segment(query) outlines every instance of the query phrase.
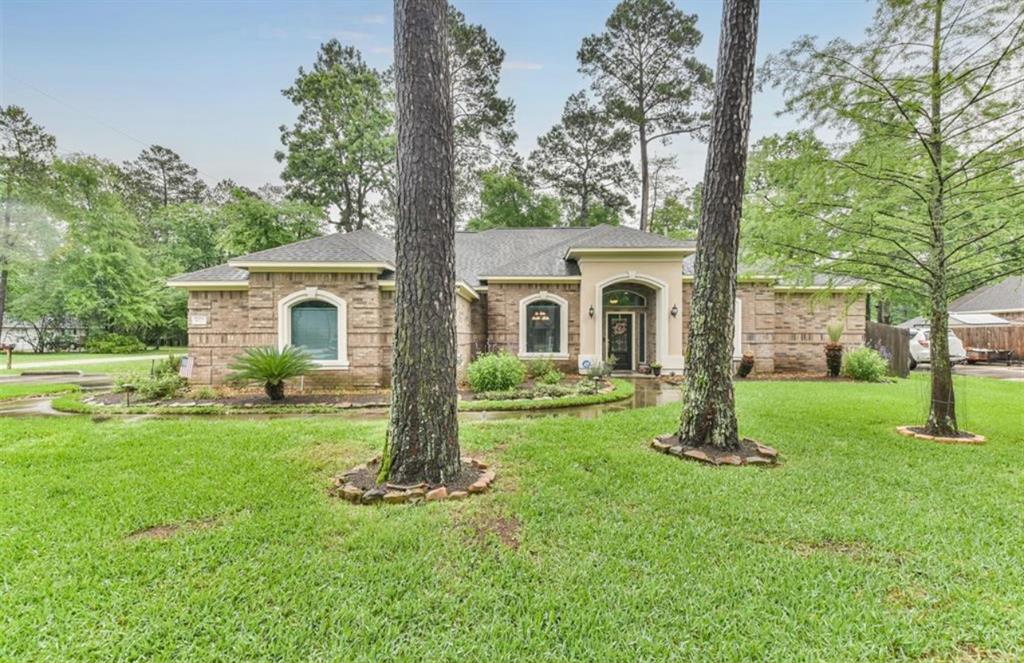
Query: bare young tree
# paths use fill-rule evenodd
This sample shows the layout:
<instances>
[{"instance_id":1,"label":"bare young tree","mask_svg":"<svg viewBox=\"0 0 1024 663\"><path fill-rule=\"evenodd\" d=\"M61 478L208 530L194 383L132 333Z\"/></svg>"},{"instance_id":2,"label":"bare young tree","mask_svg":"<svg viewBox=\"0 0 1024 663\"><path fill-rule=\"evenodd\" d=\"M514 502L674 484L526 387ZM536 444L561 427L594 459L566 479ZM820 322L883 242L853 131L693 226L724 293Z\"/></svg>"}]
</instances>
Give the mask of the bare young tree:
<instances>
[{"instance_id":1,"label":"bare young tree","mask_svg":"<svg viewBox=\"0 0 1024 663\"><path fill-rule=\"evenodd\" d=\"M391 412L382 475L397 483L445 483L457 477L461 465L458 438L456 372L454 241L454 152L452 99L450 94L445 0L395 0L395 66L397 97L398 182L397 191L395 325Z\"/></svg>"},{"instance_id":2,"label":"bare young tree","mask_svg":"<svg viewBox=\"0 0 1024 663\"><path fill-rule=\"evenodd\" d=\"M758 0L724 0L709 148L705 168L703 202L697 242L694 285L689 333L688 360L679 441L685 446L709 446L721 449L739 448L739 443L731 370L738 245L750 123L758 16Z\"/></svg>"},{"instance_id":3,"label":"bare young tree","mask_svg":"<svg viewBox=\"0 0 1024 663\"><path fill-rule=\"evenodd\" d=\"M926 431L938 435L955 435L958 430L948 344L948 302L984 284L1024 269L1024 221L1018 207L1024 191L1020 165L1024 163L1024 5L1005 0L882 0L866 39L860 45L837 39L822 46L807 37L768 61L767 79L785 88L787 109L853 138L846 144L824 152L817 165L821 180L813 195L802 196L789 220L799 216L812 221L778 230L777 243L792 255L803 255L817 270L839 276L860 278L916 296L928 302L931 334L931 402Z\"/></svg>"}]
</instances>

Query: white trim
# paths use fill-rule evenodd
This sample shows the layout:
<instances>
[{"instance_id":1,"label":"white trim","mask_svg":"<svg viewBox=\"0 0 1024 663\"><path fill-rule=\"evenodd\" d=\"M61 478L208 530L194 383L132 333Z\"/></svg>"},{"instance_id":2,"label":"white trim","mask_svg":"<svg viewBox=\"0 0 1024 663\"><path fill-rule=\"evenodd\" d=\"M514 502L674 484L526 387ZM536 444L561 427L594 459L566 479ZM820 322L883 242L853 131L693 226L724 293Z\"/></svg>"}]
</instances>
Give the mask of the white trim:
<instances>
[{"instance_id":1,"label":"white trim","mask_svg":"<svg viewBox=\"0 0 1024 663\"><path fill-rule=\"evenodd\" d=\"M248 281L167 281L166 284L169 287L183 288L193 290L246 290L249 286Z\"/></svg>"},{"instance_id":2,"label":"white trim","mask_svg":"<svg viewBox=\"0 0 1024 663\"><path fill-rule=\"evenodd\" d=\"M669 284L655 277L635 272L626 272L607 279L596 284L595 289L595 321L599 321L595 328L595 349L603 354L604 348L604 341L603 292L604 288L615 283L632 281L642 283L655 290L656 296L656 313L655 326L656 342L655 357L657 362L662 364L663 368L670 365L668 350L670 305L669 301L670 293ZM600 362L604 362L604 357L599 357ZM647 357L648 363L652 359Z\"/></svg>"},{"instance_id":3,"label":"white trim","mask_svg":"<svg viewBox=\"0 0 1024 663\"><path fill-rule=\"evenodd\" d=\"M577 283L581 281L581 276L576 276L553 277L551 276L536 276L532 277L528 276L482 276L478 279L498 283L523 284L571 283Z\"/></svg>"},{"instance_id":4,"label":"white trim","mask_svg":"<svg viewBox=\"0 0 1024 663\"><path fill-rule=\"evenodd\" d=\"M291 317L290 310L294 305L308 301L322 301L330 303L337 308L338 330L338 360L313 360L320 369L349 369L349 364L347 352L347 304L344 299L330 292L314 287L308 287L293 293L280 299L277 306L278 326L278 349L282 350L291 343Z\"/></svg>"},{"instance_id":5,"label":"white trim","mask_svg":"<svg viewBox=\"0 0 1024 663\"><path fill-rule=\"evenodd\" d=\"M243 261L233 260L228 262L229 266L246 269L252 272L296 272L321 271L363 273L373 273L387 270L394 271L395 267L391 263L365 262L282 262L260 261Z\"/></svg>"},{"instance_id":6,"label":"white trim","mask_svg":"<svg viewBox=\"0 0 1024 663\"><path fill-rule=\"evenodd\" d=\"M732 353L733 359L741 359L743 354L742 349L742 300L736 296L734 306L734 321L733 348Z\"/></svg>"},{"instance_id":7,"label":"white trim","mask_svg":"<svg viewBox=\"0 0 1024 663\"><path fill-rule=\"evenodd\" d=\"M519 349L518 356L524 358L545 358L563 360L568 359L568 323L569 313L567 300L557 295L545 291L525 297L519 301ZM551 301L559 304L560 314L560 326L559 349L557 353L527 352L527 321L526 310L528 305L538 301Z\"/></svg>"},{"instance_id":8,"label":"white trim","mask_svg":"<svg viewBox=\"0 0 1024 663\"><path fill-rule=\"evenodd\" d=\"M603 256L620 254L624 259L628 259L627 254L640 254L664 256L680 255L684 256L695 253L696 248L680 247L605 247L570 247L563 256L567 259L587 254Z\"/></svg>"}]
</instances>

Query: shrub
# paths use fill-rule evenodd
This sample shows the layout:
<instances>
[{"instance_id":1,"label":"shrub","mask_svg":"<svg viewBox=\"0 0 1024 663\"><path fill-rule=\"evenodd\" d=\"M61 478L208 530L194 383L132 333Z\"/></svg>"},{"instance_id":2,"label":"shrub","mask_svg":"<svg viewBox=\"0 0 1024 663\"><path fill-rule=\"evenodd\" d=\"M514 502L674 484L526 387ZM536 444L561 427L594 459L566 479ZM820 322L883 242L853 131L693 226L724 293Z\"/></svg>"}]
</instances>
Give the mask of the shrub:
<instances>
[{"instance_id":1,"label":"shrub","mask_svg":"<svg viewBox=\"0 0 1024 663\"><path fill-rule=\"evenodd\" d=\"M131 389L138 400L147 401L166 399L172 398L187 385L186 381L175 373L158 373L153 375L131 374L120 376L115 380L114 391L118 393L125 393Z\"/></svg>"},{"instance_id":2,"label":"shrub","mask_svg":"<svg viewBox=\"0 0 1024 663\"><path fill-rule=\"evenodd\" d=\"M565 376L564 373L556 368L552 368L544 373L537 377L538 382L547 385L556 385L562 382Z\"/></svg>"},{"instance_id":3,"label":"shrub","mask_svg":"<svg viewBox=\"0 0 1024 663\"><path fill-rule=\"evenodd\" d=\"M837 344L840 342L844 330L844 326L843 322L837 322L839 321L830 323L826 326L826 330L830 343Z\"/></svg>"},{"instance_id":4,"label":"shrub","mask_svg":"<svg viewBox=\"0 0 1024 663\"><path fill-rule=\"evenodd\" d=\"M111 333L89 338L86 342L85 346L85 350L90 353L103 354L121 354L141 352L146 349L144 344L138 339L132 336Z\"/></svg>"},{"instance_id":5,"label":"shrub","mask_svg":"<svg viewBox=\"0 0 1024 663\"><path fill-rule=\"evenodd\" d=\"M470 363L467 372L467 377L470 387L474 393L511 390L523 382L526 376L526 368L521 360L513 355L504 351L482 354Z\"/></svg>"},{"instance_id":6,"label":"shrub","mask_svg":"<svg viewBox=\"0 0 1024 663\"><path fill-rule=\"evenodd\" d=\"M557 369L554 363L551 359L534 359L526 362L526 368L528 377L536 379L548 373Z\"/></svg>"},{"instance_id":7,"label":"shrub","mask_svg":"<svg viewBox=\"0 0 1024 663\"><path fill-rule=\"evenodd\" d=\"M229 380L236 383L262 383L269 398L273 401L281 401L285 396L284 381L291 378L302 376L313 370L315 366L309 354L302 348L288 345L282 350L272 347L249 348L230 365L231 374Z\"/></svg>"},{"instance_id":8,"label":"shrub","mask_svg":"<svg viewBox=\"0 0 1024 663\"><path fill-rule=\"evenodd\" d=\"M180 356L172 354L168 354L168 356L155 364L153 370L154 375L162 375L171 374L178 375L180 370L181 358Z\"/></svg>"},{"instance_id":9,"label":"shrub","mask_svg":"<svg viewBox=\"0 0 1024 663\"><path fill-rule=\"evenodd\" d=\"M614 363L612 360L607 362L598 362L594 364L588 369L587 374L590 377L596 379L603 379L609 377L613 371Z\"/></svg>"},{"instance_id":10,"label":"shrub","mask_svg":"<svg viewBox=\"0 0 1024 663\"><path fill-rule=\"evenodd\" d=\"M584 395L592 395L598 393L601 385L598 381L590 377L586 377L577 382L575 389L577 394Z\"/></svg>"},{"instance_id":11,"label":"shrub","mask_svg":"<svg viewBox=\"0 0 1024 663\"><path fill-rule=\"evenodd\" d=\"M843 352L843 346L840 342L844 328L843 322L832 322L827 325L826 330L829 340L825 347L827 374L831 377L837 377L841 371Z\"/></svg>"},{"instance_id":12,"label":"shrub","mask_svg":"<svg viewBox=\"0 0 1024 663\"><path fill-rule=\"evenodd\" d=\"M534 392L534 397L549 397L553 398L565 396L574 393L574 389L569 386L557 384L540 384L535 387Z\"/></svg>"},{"instance_id":13,"label":"shrub","mask_svg":"<svg viewBox=\"0 0 1024 663\"><path fill-rule=\"evenodd\" d=\"M845 354L843 365L843 374L852 379L860 381L879 382L886 377L888 370L888 365L884 358L876 351L867 347L861 347Z\"/></svg>"}]
</instances>

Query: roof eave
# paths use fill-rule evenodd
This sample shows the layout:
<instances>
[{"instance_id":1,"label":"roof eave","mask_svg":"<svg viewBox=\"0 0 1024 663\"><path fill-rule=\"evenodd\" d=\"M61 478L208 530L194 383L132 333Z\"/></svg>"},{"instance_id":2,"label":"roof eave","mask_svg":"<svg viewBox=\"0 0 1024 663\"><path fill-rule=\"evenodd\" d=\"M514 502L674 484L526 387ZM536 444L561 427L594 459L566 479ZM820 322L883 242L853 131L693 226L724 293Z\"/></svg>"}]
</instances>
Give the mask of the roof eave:
<instances>
[{"instance_id":1,"label":"roof eave","mask_svg":"<svg viewBox=\"0 0 1024 663\"><path fill-rule=\"evenodd\" d=\"M307 272L330 271L358 273L379 273L383 271L395 271L394 265L386 262L326 262L304 261L242 261L234 260L227 263L231 267L245 269L251 272Z\"/></svg>"},{"instance_id":2,"label":"roof eave","mask_svg":"<svg viewBox=\"0 0 1024 663\"><path fill-rule=\"evenodd\" d=\"M696 252L696 247L572 247L565 252L563 259L577 259L581 257L619 255L626 257L638 255L671 256L685 257Z\"/></svg>"},{"instance_id":3,"label":"roof eave","mask_svg":"<svg viewBox=\"0 0 1024 663\"><path fill-rule=\"evenodd\" d=\"M190 290L247 290L249 287L249 281L182 281L169 280L165 283L169 287L180 288Z\"/></svg>"}]
</instances>

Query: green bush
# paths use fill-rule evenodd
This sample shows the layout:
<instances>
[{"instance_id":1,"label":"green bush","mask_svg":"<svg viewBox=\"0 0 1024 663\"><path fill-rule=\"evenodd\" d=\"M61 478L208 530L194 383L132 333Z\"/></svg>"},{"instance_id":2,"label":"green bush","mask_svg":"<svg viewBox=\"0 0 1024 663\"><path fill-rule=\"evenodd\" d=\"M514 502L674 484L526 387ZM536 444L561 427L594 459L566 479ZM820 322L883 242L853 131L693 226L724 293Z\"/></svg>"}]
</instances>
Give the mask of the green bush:
<instances>
[{"instance_id":1,"label":"green bush","mask_svg":"<svg viewBox=\"0 0 1024 663\"><path fill-rule=\"evenodd\" d=\"M879 382L886 378L888 371L888 365L885 359L875 350L867 347L861 347L846 353L844 357L842 375L858 381Z\"/></svg>"},{"instance_id":2,"label":"green bush","mask_svg":"<svg viewBox=\"0 0 1024 663\"><path fill-rule=\"evenodd\" d=\"M595 379L590 377L586 377L577 382L575 387L576 393L582 395L590 395L597 394L600 390L601 384Z\"/></svg>"},{"instance_id":3,"label":"green bush","mask_svg":"<svg viewBox=\"0 0 1024 663\"><path fill-rule=\"evenodd\" d=\"M575 393L574 388L566 385L554 384L538 384L534 390L534 397L560 397L569 395Z\"/></svg>"},{"instance_id":4,"label":"green bush","mask_svg":"<svg viewBox=\"0 0 1024 663\"><path fill-rule=\"evenodd\" d=\"M544 373L537 377L537 381L546 385L556 385L562 382L565 376L564 373L556 368L552 368L552 369Z\"/></svg>"},{"instance_id":5,"label":"green bush","mask_svg":"<svg viewBox=\"0 0 1024 663\"><path fill-rule=\"evenodd\" d=\"M145 345L138 339L132 336L111 333L89 338L85 344L85 350L90 353L103 354L125 354L141 352L146 349Z\"/></svg>"},{"instance_id":6,"label":"green bush","mask_svg":"<svg viewBox=\"0 0 1024 663\"><path fill-rule=\"evenodd\" d=\"M140 401L151 401L172 398L187 385L186 381L175 373L158 373L154 375L132 374L120 376L115 380L114 390L117 394L129 391L129 386L133 389L132 397Z\"/></svg>"},{"instance_id":7,"label":"green bush","mask_svg":"<svg viewBox=\"0 0 1024 663\"><path fill-rule=\"evenodd\" d=\"M609 361L603 362L597 362L590 367L587 372L588 377L595 379L601 379L609 377L613 371L614 367L614 362L610 358Z\"/></svg>"},{"instance_id":8,"label":"green bush","mask_svg":"<svg viewBox=\"0 0 1024 663\"><path fill-rule=\"evenodd\" d=\"M287 346L281 351L274 347L265 347L249 348L230 365L231 374L229 380L236 383L261 383L271 400L278 401L284 399L284 384L285 380L304 375L313 370L315 366L308 352L301 347Z\"/></svg>"},{"instance_id":9,"label":"green bush","mask_svg":"<svg viewBox=\"0 0 1024 663\"><path fill-rule=\"evenodd\" d=\"M467 377L470 387L474 393L497 391L508 391L520 385L526 377L526 368L521 360L513 355L503 351L483 354L470 363L467 372Z\"/></svg>"},{"instance_id":10,"label":"green bush","mask_svg":"<svg viewBox=\"0 0 1024 663\"><path fill-rule=\"evenodd\" d=\"M534 359L526 362L526 368L528 377L536 379L552 371L557 370L555 363L550 359Z\"/></svg>"},{"instance_id":11,"label":"green bush","mask_svg":"<svg viewBox=\"0 0 1024 663\"><path fill-rule=\"evenodd\" d=\"M154 375L164 375L171 374L178 375L180 370L181 358L180 356L169 353L167 357L155 363L153 370Z\"/></svg>"}]
</instances>

